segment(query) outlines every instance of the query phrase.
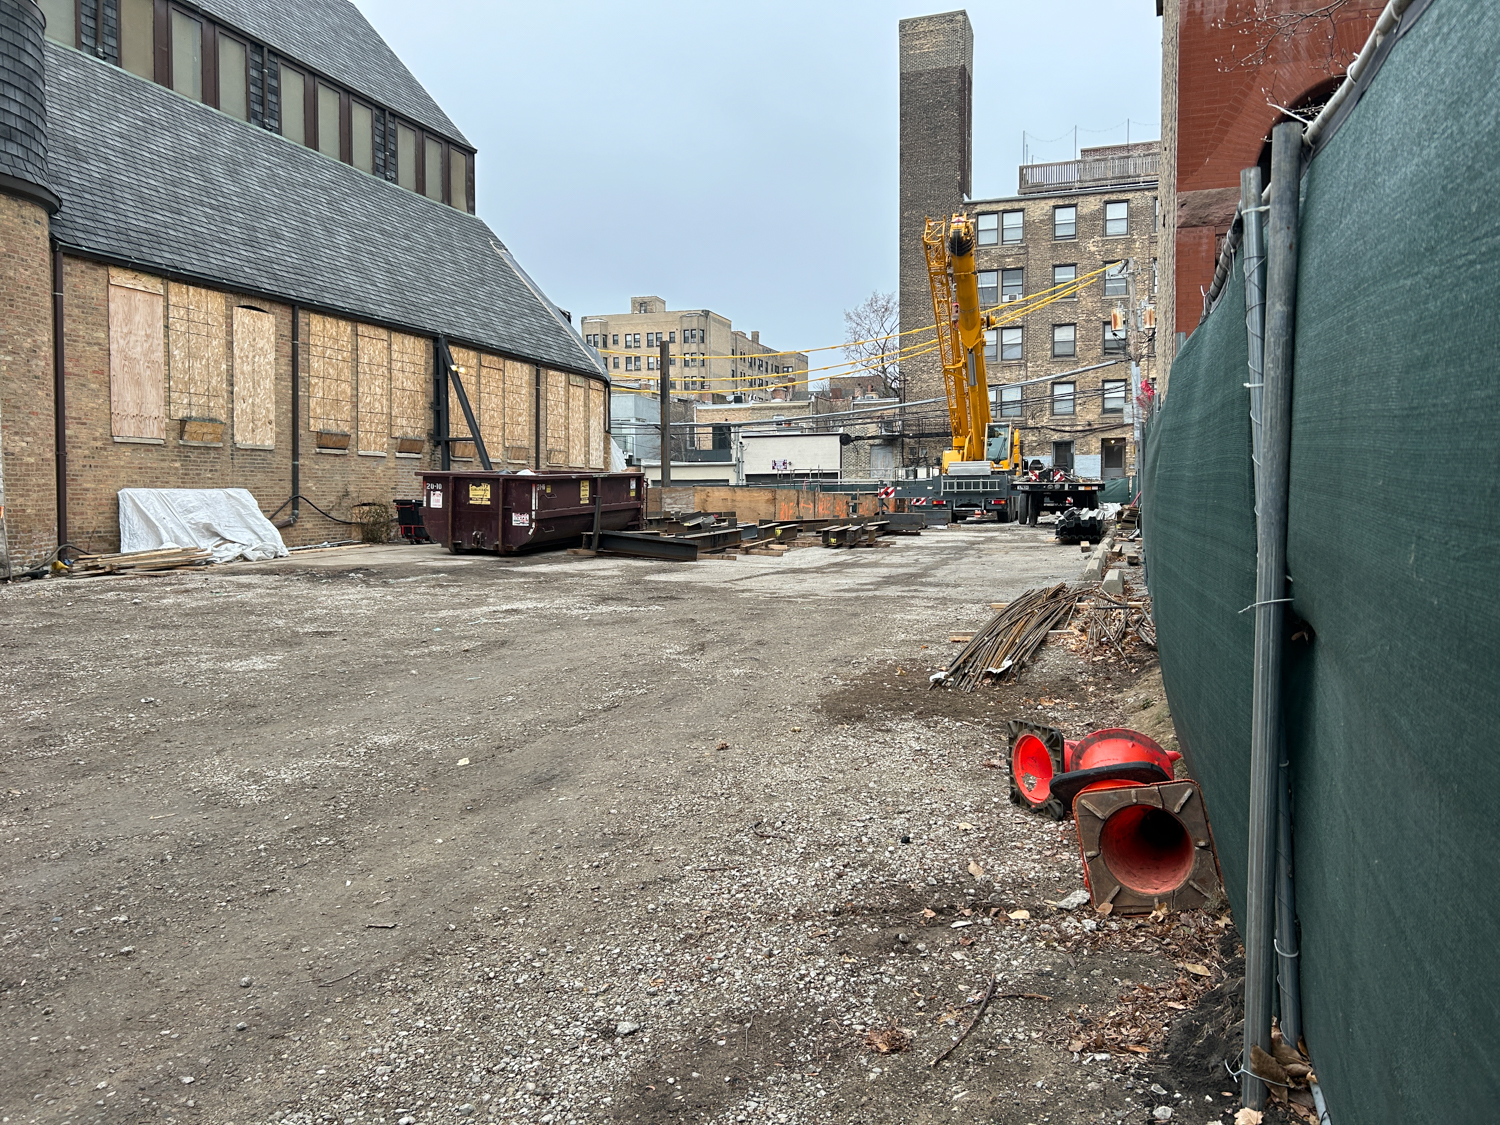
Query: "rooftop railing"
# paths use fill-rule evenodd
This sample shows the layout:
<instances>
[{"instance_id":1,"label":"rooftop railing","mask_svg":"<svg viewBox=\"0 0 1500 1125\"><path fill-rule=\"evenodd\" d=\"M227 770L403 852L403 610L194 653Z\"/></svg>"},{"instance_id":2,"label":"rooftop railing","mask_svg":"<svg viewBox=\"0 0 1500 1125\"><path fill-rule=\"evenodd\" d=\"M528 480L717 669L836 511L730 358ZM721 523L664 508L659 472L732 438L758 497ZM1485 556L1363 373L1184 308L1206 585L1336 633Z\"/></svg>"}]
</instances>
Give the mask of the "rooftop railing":
<instances>
[{"instance_id":1,"label":"rooftop railing","mask_svg":"<svg viewBox=\"0 0 1500 1125\"><path fill-rule=\"evenodd\" d=\"M1100 158L1089 158L1020 166L1020 194L1026 194L1118 185L1138 184L1158 180L1158 153L1153 152Z\"/></svg>"}]
</instances>

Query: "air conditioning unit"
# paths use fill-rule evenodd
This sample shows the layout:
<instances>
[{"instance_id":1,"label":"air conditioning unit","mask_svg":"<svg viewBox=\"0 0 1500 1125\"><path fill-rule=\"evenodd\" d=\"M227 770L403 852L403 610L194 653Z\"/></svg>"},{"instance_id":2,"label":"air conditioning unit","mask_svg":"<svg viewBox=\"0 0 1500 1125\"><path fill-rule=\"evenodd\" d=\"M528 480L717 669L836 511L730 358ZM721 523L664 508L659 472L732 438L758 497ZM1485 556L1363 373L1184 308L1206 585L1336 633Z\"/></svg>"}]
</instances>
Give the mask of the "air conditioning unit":
<instances>
[{"instance_id":1,"label":"air conditioning unit","mask_svg":"<svg viewBox=\"0 0 1500 1125\"><path fill-rule=\"evenodd\" d=\"M1017 294L1004 294L1001 299L1001 303L1010 303L1021 300L1021 295Z\"/></svg>"}]
</instances>

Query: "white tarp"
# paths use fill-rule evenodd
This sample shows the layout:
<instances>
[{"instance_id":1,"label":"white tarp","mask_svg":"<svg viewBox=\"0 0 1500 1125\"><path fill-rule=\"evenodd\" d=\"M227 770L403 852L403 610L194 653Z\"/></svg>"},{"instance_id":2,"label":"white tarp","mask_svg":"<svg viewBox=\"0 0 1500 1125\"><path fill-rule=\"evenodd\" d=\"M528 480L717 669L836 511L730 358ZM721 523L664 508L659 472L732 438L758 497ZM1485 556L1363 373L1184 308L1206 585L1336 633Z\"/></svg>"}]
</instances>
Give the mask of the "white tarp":
<instances>
[{"instance_id":1,"label":"white tarp","mask_svg":"<svg viewBox=\"0 0 1500 1125\"><path fill-rule=\"evenodd\" d=\"M220 563L242 558L255 562L289 555L277 528L262 514L251 492L241 488L219 489L132 489L121 489L118 494L122 553L174 547L211 549L214 562Z\"/></svg>"}]
</instances>

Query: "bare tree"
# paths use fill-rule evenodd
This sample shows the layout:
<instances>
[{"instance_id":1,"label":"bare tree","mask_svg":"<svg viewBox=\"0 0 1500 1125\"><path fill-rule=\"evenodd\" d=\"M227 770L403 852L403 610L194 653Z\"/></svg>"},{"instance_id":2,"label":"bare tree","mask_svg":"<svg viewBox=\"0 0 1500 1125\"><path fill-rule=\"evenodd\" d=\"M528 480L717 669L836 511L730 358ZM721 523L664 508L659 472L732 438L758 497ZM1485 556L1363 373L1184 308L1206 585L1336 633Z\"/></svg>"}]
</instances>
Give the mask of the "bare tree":
<instances>
[{"instance_id":1,"label":"bare tree","mask_svg":"<svg viewBox=\"0 0 1500 1125\"><path fill-rule=\"evenodd\" d=\"M875 293L853 308L845 311L846 343L843 349L849 360L861 364L870 376L878 376L893 395L900 390L900 372L899 305L896 293Z\"/></svg>"},{"instance_id":2,"label":"bare tree","mask_svg":"<svg viewBox=\"0 0 1500 1125\"><path fill-rule=\"evenodd\" d=\"M1257 69L1274 60L1278 53L1278 46L1287 47L1300 40L1308 40L1307 58L1315 68L1332 75L1345 73L1355 52L1338 44L1338 33L1341 23L1372 22L1383 7L1356 0L1332 0L1314 7L1277 11L1274 0L1255 0L1252 12L1243 19L1219 19L1215 25L1244 37L1244 42L1233 45L1229 56L1217 59L1221 70Z\"/></svg>"}]
</instances>

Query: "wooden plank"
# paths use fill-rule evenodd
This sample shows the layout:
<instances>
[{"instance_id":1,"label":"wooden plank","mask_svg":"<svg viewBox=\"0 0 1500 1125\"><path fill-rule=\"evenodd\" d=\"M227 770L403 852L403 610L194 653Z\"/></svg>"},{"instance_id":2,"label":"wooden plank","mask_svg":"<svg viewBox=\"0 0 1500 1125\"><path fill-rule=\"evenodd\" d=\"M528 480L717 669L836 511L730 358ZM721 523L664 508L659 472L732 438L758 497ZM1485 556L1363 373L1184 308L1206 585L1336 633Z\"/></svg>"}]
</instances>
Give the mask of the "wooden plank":
<instances>
[{"instance_id":1,"label":"wooden plank","mask_svg":"<svg viewBox=\"0 0 1500 1125\"><path fill-rule=\"evenodd\" d=\"M429 342L424 338L393 332L390 337L391 387L390 437L426 438L430 427L431 375Z\"/></svg>"},{"instance_id":2,"label":"wooden plank","mask_svg":"<svg viewBox=\"0 0 1500 1125\"><path fill-rule=\"evenodd\" d=\"M501 357L480 353L478 381L480 400L475 406L481 433L484 438L492 463L497 469L503 466L504 454L505 428L505 362Z\"/></svg>"},{"instance_id":3,"label":"wooden plank","mask_svg":"<svg viewBox=\"0 0 1500 1125\"><path fill-rule=\"evenodd\" d=\"M275 443L275 390L276 320L274 314L240 305L233 310L233 441L241 447L272 448Z\"/></svg>"},{"instance_id":4,"label":"wooden plank","mask_svg":"<svg viewBox=\"0 0 1500 1125\"><path fill-rule=\"evenodd\" d=\"M314 431L349 432L353 421L353 372L354 358L353 323L341 319L309 313L307 336L307 385L309 428Z\"/></svg>"},{"instance_id":5,"label":"wooden plank","mask_svg":"<svg viewBox=\"0 0 1500 1125\"><path fill-rule=\"evenodd\" d=\"M193 418L222 422L227 414L227 374L228 358L224 295L215 291L173 282L168 287L168 379L170 416L174 418Z\"/></svg>"},{"instance_id":6,"label":"wooden plank","mask_svg":"<svg viewBox=\"0 0 1500 1125\"><path fill-rule=\"evenodd\" d=\"M505 360L505 401L504 413L505 439L504 458L511 467L524 467L531 463L533 430L531 422L535 369L532 365L513 360Z\"/></svg>"},{"instance_id":7,"label":"wooden plank","mask_svg":"<svg viewBox=\"0 0 1500 1125\"><path fill-rule=\"evenodd\" d=\"M581 376L571 374L568 378L568 464L574 468L586 468L589 462L587 381Z\"/></svg>"},{"instance_id":8,"label":"wooden plank","mask_svg":"<svg viewBox=\"0 0 1500 1125\"><path fill-rule=\"evenodd\" d=\"M611 461L609 448L610 440L606 432L605 421L607 410L605 388L599 384L591 381L588 388L588 446L589 468L603 470L610 467Z\"/></svg>"},{"instance_id":9,"label":"wooden plank","mask_svg":"<svg viewBox=\"0 0 1500 1125\"><path fill-rule=\"evenodd\" d=\"M114 437L165 440L165 356L163 334L164 301L161 294L135 287L109 285L111 432Z\"/></svg>"},{"instance_id":10,"label":"wooden plank","mask_svg":"<svg viewBox=\"0 0 1500 1125\"><path fill-rule=\"evenodd\" d=\"M357 362L358 448L360 452L386 454L389 447L391 376L391 347L390 334L387 330L359 323L356 327Z\"/></svg>"},{"instance_id":11,"label":"wooden plank","mask_svg":"<svg viewBox=\"0 0 1500 1125\"><path fill-rule=\"evenodd\" d=\"M546 448L543 461L549 466L562 466L566 463L567 451L567 376L561 372L546 369L544 390Z\"/></svg>"}]
</instances>

